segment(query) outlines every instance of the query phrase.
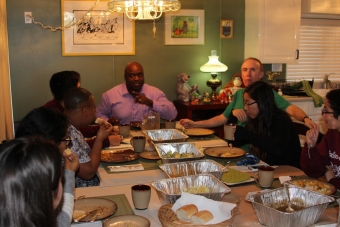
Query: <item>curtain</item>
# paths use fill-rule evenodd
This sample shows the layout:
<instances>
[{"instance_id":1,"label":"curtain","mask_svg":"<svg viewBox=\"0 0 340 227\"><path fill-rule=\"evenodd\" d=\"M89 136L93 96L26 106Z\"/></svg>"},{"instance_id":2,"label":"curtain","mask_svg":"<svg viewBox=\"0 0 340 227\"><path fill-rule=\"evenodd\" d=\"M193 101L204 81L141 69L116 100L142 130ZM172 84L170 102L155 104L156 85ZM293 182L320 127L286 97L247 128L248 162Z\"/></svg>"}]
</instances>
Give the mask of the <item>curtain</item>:
<instances>
[{"instance_id":1,"label":"curtain","mask_svg":"<svg viewBox=\"0 0 340 227\"><path fill-rule=\"evenodd\" d=\"M10 76L9 59L8 42L7 21L6 4L6 0L0 0L0 60L0 118L0 143L4 140L9 140L14 138L14 128L12 111L11 92Z\"/></svg>"}]
</instances>

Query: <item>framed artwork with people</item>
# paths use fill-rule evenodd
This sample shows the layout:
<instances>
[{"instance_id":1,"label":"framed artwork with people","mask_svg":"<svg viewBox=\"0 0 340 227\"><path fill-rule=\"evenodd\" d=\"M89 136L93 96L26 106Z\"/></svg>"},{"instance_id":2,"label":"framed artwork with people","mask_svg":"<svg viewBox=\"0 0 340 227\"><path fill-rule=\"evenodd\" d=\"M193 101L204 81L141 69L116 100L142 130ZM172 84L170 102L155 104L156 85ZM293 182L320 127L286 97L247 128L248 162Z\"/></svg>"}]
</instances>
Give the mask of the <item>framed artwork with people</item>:
<instances>
[{"instance_id":1,"label":"framed artwork with people","mask_svg":"<svg viewBox=\"0 0 340 227\"><path fill-rule=\"evenodd\" d=\"M134 35L135 31L135 27L134 20L129 20L123 13L114 13L108 11L106 2L99 3L93 10L89 11L94 4L94 2L86 1L78 1L62 0L62 28L67 27L62 30L62 52L63 56L101 55L135 55L135 39ZM72 26L68 26L71 24L75 24Z\"/></svg>"}]
</instances>

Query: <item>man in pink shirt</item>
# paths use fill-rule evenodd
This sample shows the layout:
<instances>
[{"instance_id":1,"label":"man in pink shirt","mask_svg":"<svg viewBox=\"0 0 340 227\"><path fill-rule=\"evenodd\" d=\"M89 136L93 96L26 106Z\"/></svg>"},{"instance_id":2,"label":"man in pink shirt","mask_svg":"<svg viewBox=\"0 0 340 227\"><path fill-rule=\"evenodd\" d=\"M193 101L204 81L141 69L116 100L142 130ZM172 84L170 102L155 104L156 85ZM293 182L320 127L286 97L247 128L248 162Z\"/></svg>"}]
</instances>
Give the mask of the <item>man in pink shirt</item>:
<instances>
[{"instance_id":1,"label":"man in pink shirt","mask_svg":"<svg viewBox=\"0 0 340 227\"><path fill-rule=\"evenodd\" d=\"M138 62L130 62L125 68L125 83L116 86L104 93L101 100L96 109L96 116L110 122L114 122L118 119L121 124L128 124L131 122L143 121L143 115L148 113L153 110L160 113L161 118L169 120L175 119L177 115L177 111L172 102L168 100L163 92L157 88L144 83L144 75L143 68Z\"/></svg>"}]
</instances>

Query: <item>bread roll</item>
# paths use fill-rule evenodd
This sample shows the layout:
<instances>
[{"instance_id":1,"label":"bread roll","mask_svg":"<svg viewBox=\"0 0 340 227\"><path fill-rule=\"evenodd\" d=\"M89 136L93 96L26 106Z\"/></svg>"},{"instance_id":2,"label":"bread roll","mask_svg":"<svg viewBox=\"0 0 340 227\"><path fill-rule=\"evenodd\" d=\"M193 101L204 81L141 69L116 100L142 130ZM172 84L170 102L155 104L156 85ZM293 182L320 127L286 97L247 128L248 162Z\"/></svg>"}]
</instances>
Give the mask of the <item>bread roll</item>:
<instances>
[{"instance_id":1,"label":"bread roll","mask_svg":"<svg viewBox=\"0 0 340 227\"><path fill-rule=\"evenodd\" d=\"M186 221L190 221L191 216L195 213L198 212L198 208L193 204L190 204L183 206L176 210L176 213L179 220Z\"/></svg>"},{"instance_id":2,"label":"bread roll","mask_svg":"<svg viewBox=\"0 0 340 227\"><path fill-rule=\"evenodd\" d=\"M191 216L191 220L193 223L194 224L204 224L213 219L213 217L212 213L206 210L201 210L203 211L200 211L196 213Z\"/></svg>"}]
</instances>

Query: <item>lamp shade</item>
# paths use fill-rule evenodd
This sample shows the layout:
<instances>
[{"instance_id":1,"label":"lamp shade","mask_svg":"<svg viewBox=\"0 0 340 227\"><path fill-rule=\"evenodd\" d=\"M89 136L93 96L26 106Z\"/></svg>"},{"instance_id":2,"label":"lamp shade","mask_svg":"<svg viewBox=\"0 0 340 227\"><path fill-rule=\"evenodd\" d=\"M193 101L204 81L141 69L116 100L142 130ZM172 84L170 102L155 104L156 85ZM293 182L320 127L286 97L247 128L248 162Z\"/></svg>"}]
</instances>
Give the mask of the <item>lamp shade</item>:
<instances>
[{"instance_id":1,"label":"lamp shade","mask_svg":"<svg viewBox=\"0 0 340 227\"><path fill-rule=\"evenodd\" d=\"M218 72L224 72L228 70L228 68L225 64L221 63L218 59L219 56L216 56L216 50L212 50L211 55L212 56L208 56L209 60L209 61L200 67L200 70L203 72L217 73Z\"/></svg>"}]
</instances>

